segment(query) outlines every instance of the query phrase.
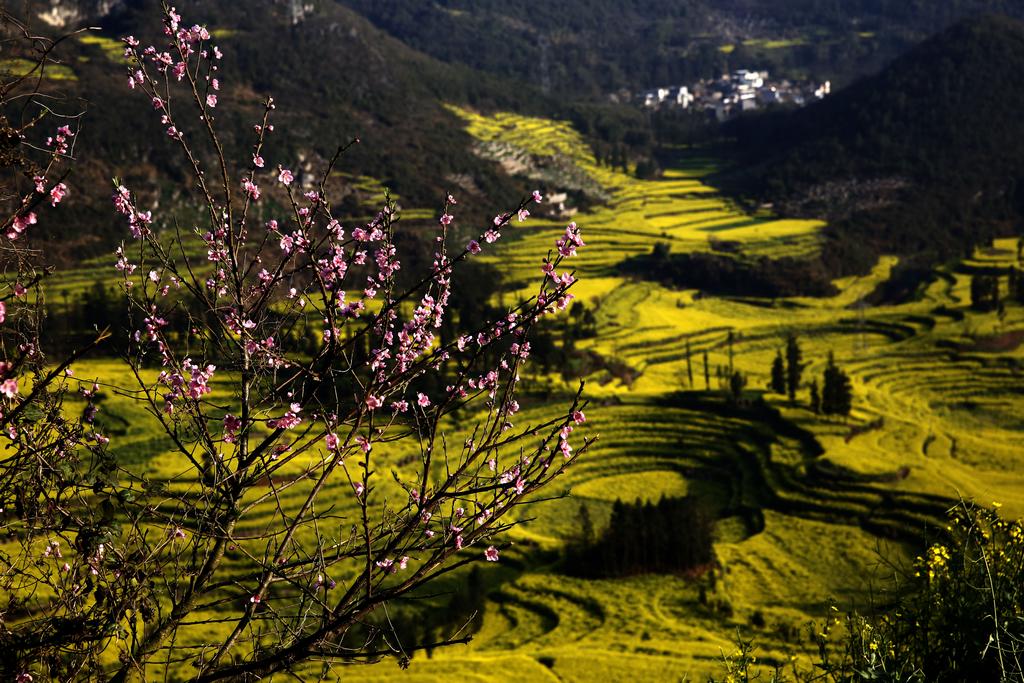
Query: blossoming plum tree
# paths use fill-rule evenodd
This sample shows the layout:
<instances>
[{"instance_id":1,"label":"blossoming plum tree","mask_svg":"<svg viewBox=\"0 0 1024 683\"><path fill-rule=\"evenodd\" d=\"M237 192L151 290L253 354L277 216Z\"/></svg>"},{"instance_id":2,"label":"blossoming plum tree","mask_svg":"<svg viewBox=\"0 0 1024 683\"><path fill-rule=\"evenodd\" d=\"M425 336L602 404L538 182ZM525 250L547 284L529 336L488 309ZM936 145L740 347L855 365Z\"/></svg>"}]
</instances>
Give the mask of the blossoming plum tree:
<instances>
[{"instance_id":1,"label":"blossoming plum tree","mask_svg":"<svg viewBox=\"0 0 1024 683\"><path fill-rule=\"evenodd\" d=\"M563 472L591 443L571 444L574 427L585 421L581 386L562 411L540 421L519 423L519 376L530 355L529 333L538 320L567 307L574 276L562 266L583 244L578 226L571 223L539 269L537 293L482 327L445 339L438 333L449 316L453 271L495 242L511 219L526 220L539 191L499 214L474 240L456 241L456 197L444 199L429 269L405 274L395 237L401 211L390 197L369 221L343 220L331 203L331 177L348 146L341 146L316 179L273 154L274 99L265 99L240 171L218 128L221 53L204 27L188 25L168 6L163 7L164 45L146 47L133 36L124 38L129 87L148 101L191 173L190 197L201 210L191 232L146 207L140 193L115 180L112 203L127 225L115 264L131 311L127 363L136 382L131 386L81 385L86 407L78 421L66 421L59 406L11 392L3 417L13 459L61 472L34 484L31 512L21 507L4 519L5 532L23 536L19 552L3 559L10 576L2 640L11 646L4 656L26 680L84 675L124 682L175 666L197 680L250 680L311 662L367 661L392 653L404 662L414 649L467 640L454 634L436 642L406 642L385 617L389 605L469 561L500 562L504 533L523 518L516 511ZM101 386L141 404L162 432L171 451L158 455L174 475L159 481L117 461L115 441L93 428L94 398ZM46 175L5 225L12 241L27 224L31 202L59 202L67 188ZM55 160L66 154L74 133L69 128L55 136ZM43 379L66 386L65 364L50 369ZM450 419L455 410L474 417L471 428ZM300 343L315 332L315 345Z\"/></svg>"}]
</instances>

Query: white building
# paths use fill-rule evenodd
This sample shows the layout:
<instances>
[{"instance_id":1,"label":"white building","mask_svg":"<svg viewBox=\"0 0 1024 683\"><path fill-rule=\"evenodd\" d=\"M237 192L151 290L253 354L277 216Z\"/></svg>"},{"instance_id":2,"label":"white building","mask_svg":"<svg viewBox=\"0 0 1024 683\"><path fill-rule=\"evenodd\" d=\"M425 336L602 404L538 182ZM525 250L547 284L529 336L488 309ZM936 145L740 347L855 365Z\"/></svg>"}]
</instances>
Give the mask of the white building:
<instances>
[{"instance_id":1,"label":"white building","mask_svg":"<svg viewBox=\"0 0 1024 683\"><path fill-rule=\"evenodd\" d=\"M751 71L743 69L744 70L738 70L733 73L733 81L739 85L745 85L755 89L759 89L763 87L768 76L768 71Z\"/></svg>"}]
</instances>

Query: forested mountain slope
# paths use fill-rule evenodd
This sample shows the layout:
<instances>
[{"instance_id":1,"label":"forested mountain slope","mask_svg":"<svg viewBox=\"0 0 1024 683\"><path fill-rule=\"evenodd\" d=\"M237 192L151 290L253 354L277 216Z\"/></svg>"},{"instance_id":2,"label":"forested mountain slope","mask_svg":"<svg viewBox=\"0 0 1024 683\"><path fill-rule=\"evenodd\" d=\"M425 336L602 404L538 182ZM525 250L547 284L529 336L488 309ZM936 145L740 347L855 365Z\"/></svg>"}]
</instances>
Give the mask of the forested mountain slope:
<instances>
[{"instance_id":1,"label":"forested mountain slope","mask_svg":"<svg viewBox=\"0 0 1024 683\"><path fill-rule=\"evenodd\" d=\"M208 25L226 56L222 67L219 115L234 119L221 122L229 156L240 163L248 162L252 125L259 120L262 99L271 94L276 100L276 134L266 156L269 164L314 169L318 159L330 158L337 146L357 137L362 141L347 152L338 169L353 176L368 176L398 192L405 207L434 207L449 190L499 202L525 191L494 164L478 159L459 121L443 107L446 100L478 107L515 108L520 101L535 103L540 99L529 84L513 85L457 65L445 64L416 51L377 29L357 13L334 3L323 3L306 15L293 16L287 3L185 2L177 4L192 20ZM35 30L55 35L85 24L99 27L62 42L52 56L56 61L40 85L45 92L65 98L53 106L64 114L83 114L75 151L77 159L64 225L45 227L72 254L105 250L123 229L111 218L108 194L100 190L115 176L131 181L168 174L181 178L178 156L146 101L128 91L119 39L126 34L156 40L142 28L158 9L154 0L140 0L107 6L105 13L89 14L87 6L61 27L48 27L37 21ZM163 201L173 201L179 192L172 183L163 189ZM0 66L15 72L23 62L8 58Z\"/></svg>"},{"instance_id":2,"label":"forested mountain slope","mask_svg":"<svg viewBox=\"0 0 1024 683\"><path fill-rule=\"evenodd\" d=\"M874 70L919 41L959 19L982 12L1000 12L1024 15L1024 7L1012 0L852 0L660 0L539 2L535 0L437 0L338 0L364 14L377 25L416 48L448 62L468 65L489 72L531 81L558 93L601 95L621 87L640 89L720 74L726 68L770 68L845 81Z\"/></svg>"},{"instance_id":3,"label":"forested mountain slope","mask_svg":"<svg viewBox=\"0 0 1024 683\"><path fill-rule=\"evenodd\" d=\"M831 258L837 269L868 265L879 250L934 259L958 258L997 234L1014 234L1024 219L1024 95L1019 77L1024 70L1024 23L994 16L960 23L919 46L879 73L804 109L737 120L728 130L738 141L740 168L721 177L739 192L778 204L787 212L830 218Z\"/></svg>"}]
</instances>

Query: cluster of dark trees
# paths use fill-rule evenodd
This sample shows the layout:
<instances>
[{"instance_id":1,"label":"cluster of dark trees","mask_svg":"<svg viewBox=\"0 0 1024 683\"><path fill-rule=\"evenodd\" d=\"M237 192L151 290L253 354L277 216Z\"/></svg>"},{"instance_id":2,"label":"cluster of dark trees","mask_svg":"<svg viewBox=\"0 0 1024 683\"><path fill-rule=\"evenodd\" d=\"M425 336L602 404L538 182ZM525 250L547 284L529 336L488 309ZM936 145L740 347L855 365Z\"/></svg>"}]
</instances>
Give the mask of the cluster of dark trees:
<instances>
[{"instance_id":1,"label":"cluster of dark trees","mask_svg":"<svg viewBox=\"0 0 1024 683\"><path fill-rule=\"evenodd\" d=\"M971 276L970 281L970 305L972 309L979 311L986 311L1001 310L1006 299L1024 303L1024 279L1016 267L1011 266L1008 271L1007 282L1007 291L1005 297L1001 294L1000 285L1000 276L996 273L978 273Z\"/></svg>"},{"instance_id":2,"label":"cluster of dark trees","mask_svg":"<svg viewBox=\"0 0 1024 683\"><path fill-rule=\"evenodd\" d=\"M778 351L772 365L771 372L770 388L777 394L788 394L790 401L795 401L796 393L799 388L803 369L802 358L802 352L796 336L791 334L787 337L785 362L783 358L782 351Z\"/></svg>"},{"instance_id":3,"label":"cluster of dark trees","mask_svg":"<svg viewBox=\"0 0 1024 683\"><path fill-rule=\"evenodd\" d=\"M799 296L830 296L836 291L827 272L817 260L787 257L776 259L764 257L747 257L708 253L672 253L669 243L659 242L654 245L650 254L632 257L622 262L619 267L622 273L661 282L674 287L699 290L716 295L768 298Z\"/></svg>"},{"instance_id":4,"label":"cluster of dark trees","mask_svg":"<svg viewBox=\"0 0 1024 683\"><path fill-rule=\"evenodd\" d=\"M1008 271L1008 297L1020 303L1024 303L1024 277L1016 267L1011 266ZM1018 247L1018 260L1020 257L1021 247L1024 247L1024 240L1021 240Z\"/></svg>"},{"instance_id":5,"label":"cluster of dark trees","mask_svg":"<svg viewBox=\"0 0 1024 683\"><path fill-rule=\"evenodd\" d=\"M609 526L596 537L586 504L580 504L578 536L566 551L565 567L570 574L587 577L615 577L649 573L681 573L699 571L713 562L712 535L712 519L695 497L670 498L663 497L656 503L637 499L634 503L625 503L618 499L614 502Z\"/></svg>"},{"instance_id":6,"label":"cluster of dark trees","mask_svg":"<svg viewBox=\"0 0 1024 683\"><path fill-rule=\"evenodd\" d=\"M816 381L812 384L811 399L811 408L816 413L820 412L829 415L848 415L852 406L852 387L848 374L835 364L833 353L830 350L827 363L823 376L823 386L820 401L815 401L815 396L817 392L817 385Z\"/></svg>"},{"instance_id":7,"label":"cluster of dark trees","mask_svg":"<svg viewBox=\"0 0 1024 683\"><path fill-rule=\"evenodd\" d=\"M979 311L990 311L998 309L1001 304L1000 296L999 279L998 275L978 274L970 277L970 305L972 309Z\"/></svg>"},{"instance_id":8,"label":"cluster of dark trees","mask_svg":"<svg viewBox=\"0 0 1024 683\"><path fill-rule=\"evenodd\" d=\"M812 380L809 389L809 406L815 414L838 415L847 416L852 408L852 386L848 374L836 365L833 354L830 350L826 367L823 374L821 390L816 379ZM769 388L775 393L789 396L790 401L795 401L805 365L802 361L802 352L797 337L791 334L787 337L785 351L785 360L781 349L776 355L771 366Z\"/></svg>"}]
</instances>

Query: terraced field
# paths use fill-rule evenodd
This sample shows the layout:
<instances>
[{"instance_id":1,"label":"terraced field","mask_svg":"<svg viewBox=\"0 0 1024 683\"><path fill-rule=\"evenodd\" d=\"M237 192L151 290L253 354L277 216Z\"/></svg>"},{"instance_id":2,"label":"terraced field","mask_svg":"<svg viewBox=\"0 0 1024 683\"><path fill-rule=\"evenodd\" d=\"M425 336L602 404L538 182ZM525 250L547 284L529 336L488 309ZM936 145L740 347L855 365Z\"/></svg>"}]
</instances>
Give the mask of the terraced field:
<instances>
[{"instance_id":1,"label":"terraced field","mask_svg":"<svg viewBox=\"0 0 1024 683\"><path fill-rule=\"evenodd\" d=\"M531 508L536 520L516 529L515 545L482 574L489 591L473 644L417 655L408 671L400 673L393 661L342 672L346 679L430 681L699 680L730 647L737 628L756 633L764 662L808 651L807 621L825 616L830 597L842 607L865 606L874 585L915 552L906 542L933 524L957 494L1001 503L1011 516L1024 515L1024 427L1021 423L1024 307L1008 303L1003 315L968 311L970 271L1001 272L1017 261L1016 245L1006 240L954 267L940 269L935 279L905 302L870 307L862 299L889 278L897 259L885 256L867 276L839 280L835 297L767 300L711 297L620 277L616 266L627 257L648 253L656 241L670 242L673 252L712 250L715 238L739 243L740 256L812 256L817 253L821 223L747 217L703 180L715 164L698 156L658 180L642 181L600 165L568 124L508 115L484 116L456 109L480 144L480 152L534 178L546 189L555 176L605 198L605 204L575 217L588 244L574 264L581 279L575 293L596 316L598 335L577 346L633 367L636 378L628 385L600 371L590 378L587 428L602 440L564 479L563 496ZM607 522L615 499L656 499L662 496L699 496L714 514L718 566L700 578L645 576L614 580L586 580L561 574L558 551L578 535L581 504L599 529ZM800 335L808 379L820 376L829 350L850 374L856 391L850 420L825 419L808 411L806 390L793 406L783 397L765 393L771 361L789 331ZM155 480L178 474L166 444L146 430L143 412L111 395L102 412L121 449ZM535 279L541 259L564 229L564 221L535 217L514 226L486 257L499 264L510 283ZM731 364L749 376L748 395L765 397L732 406L719 390L714 368ZM76 365L76 376L124 382L114 361ZM544 405L524 403L523 423L544 414ZM341 484L330 494L342 510L351 494ZM393 450L379 454L400 470L405 451ZM703 353L711 369L711 387L704 386ZM66 287L86 287L87 269ZM692 353L693 387L687 374L687 344ZM549 377L567 391L576 382Z\"/></svg>"},{"instance_id":2,"label":"terraced field","mask_svg":"<svg viewBox=\"0 0 1024 683\"><path fill-rule=\"evenodd\" d=\"M1003 241L958 266L943 269L908 302L870 307L859 302L889 277L897 259L884 256L868 276L838 280L834 297L763 300L717 298L619 278L614 267L626 257L649 252L655 241L669 241L674 252L710 249L709 236L741 242L742 255L814 255L821 223L745 217L702 180L713 164L700 158L656 181L641 181L599 165L567 124L507 115L486 117L460 110L485 155L511 154L520 170L574 166L573 179L588 178L608 195L607 205L577 217L588 245L574 265L582 279L577 294L597 315L599 336L579 346L628 363L640 374L630 386L600 375L589 386L589 427L602 436L599 447L578 464L565 483L572 496L537 506L537 521L519 530L523 565L492 575L494 588L474 644L419 657L403 677L422 682L455 676L471 680L675 680L700 678L729 647L736 627L756 633L768 660L803 651L807 621L824 616L829 597L845 607L865 606L872 585L913 552L904 541L928 528L957 494L1000 503L1010 516L1024 515L1022 357L1015 332L1024 330L1024 309L1011 302L1002 317L967 310L969 273L980 268L1002 272L1016 261L1015 243ZM559 574L550 552L574 537L579 505L586 505L596 526L606 523L614 499L688 494L701 496L718 515L716 553L719 565L702 600L696 582L669 576L587 582ZM806 362L805 379L819 378L829 350L855 381L854 413L845 421L818 417L808 410L805 390L793 406L783 397L765 394L771 361L789 331L799 334ZM563 227L562 222L530 219L493 256L513 282L528 277ZM748 392L766 396L767 408L727 406L712 372L711 391L705 391L701 354L707 351L711 368L729 364L728 333L733 332L732 364L749 376ZM371 680L393 677L393 664L383 663L357 674ZM688 386L686 343L690 342L695 387Z\"/></svg>"},{"instance_id":3,"label":"terraced field","mask_svg":"<svg viewBox=\"0 0 1024 683\"><path fill-rule=\"evenodd\" d=\"M545 182L556 178L565 182L564 169L571 169L568 182L583 189L597 187L607 203L584 217L590 244L574 265L584 278L580 292L585 296L597 294L615 283L604 279L616 274L616 266L628 257L649 253L655 241L668 242L673 252L711 251L714 242L740 242L744 255L777 257L813 255L818 249L821 221L756 218L744 214L701 179L716 167L711 159L694 157L684 166L668 171L662 180L644 181L597 163L584 139L566 123L507 114L486 117L452 107L467 123L467 130L480 141L480 154L502 162L511 170L523 170L543 184L560 190L563 185ZM515 283L535 275L539 256L546 252L565 225L547 220L531 220L515 229L515 246L500 253L506 277ZM563 174L554 177L549 169L556 169Z\"/></svg>"}]
</instances>

